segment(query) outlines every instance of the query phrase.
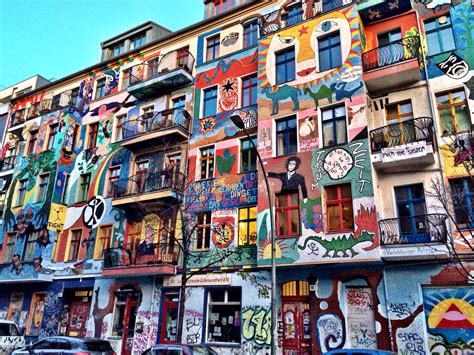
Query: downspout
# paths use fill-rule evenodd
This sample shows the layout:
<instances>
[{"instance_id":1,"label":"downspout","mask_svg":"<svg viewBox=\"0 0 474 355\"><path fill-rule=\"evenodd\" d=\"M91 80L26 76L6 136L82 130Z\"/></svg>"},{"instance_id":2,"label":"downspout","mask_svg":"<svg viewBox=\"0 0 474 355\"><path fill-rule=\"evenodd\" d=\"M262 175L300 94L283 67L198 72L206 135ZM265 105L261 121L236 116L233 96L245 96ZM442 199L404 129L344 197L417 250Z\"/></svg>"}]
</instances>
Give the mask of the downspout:
<instances>
[{"instance_id":1,"label":"downspout","mask_svg":"<svg viewBox=\"0 0 474 355\"><path fill-rule=\"evenodd\" d=\"M383 282L385 297L385 309L387 316L389 332L391 347L391 351L395 351L398 347L396 343L396 336L395 338L392 332L393 331L391 319L389 312L388 305L388 292L386 278L386 269L390 267L389 266L385 266L382 273L383 277Z\"/></svg>"}]
</instances>

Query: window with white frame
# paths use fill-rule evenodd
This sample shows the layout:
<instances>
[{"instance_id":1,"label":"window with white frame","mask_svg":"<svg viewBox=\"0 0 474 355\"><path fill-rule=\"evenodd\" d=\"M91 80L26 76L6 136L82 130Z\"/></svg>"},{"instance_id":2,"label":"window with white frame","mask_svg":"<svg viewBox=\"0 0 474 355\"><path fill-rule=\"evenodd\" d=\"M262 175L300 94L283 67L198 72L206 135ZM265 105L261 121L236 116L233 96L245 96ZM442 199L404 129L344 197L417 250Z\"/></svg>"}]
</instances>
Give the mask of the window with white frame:
<instances>
[{"instance_id":1,"label":"window with white frame","mask_svg":"<svg viewBox=\"0 0 474 355\"><path fill-rule=\"evenodd\" d=\"M208 303L206 335L207 342L212 343L221 343L240 344L241 340L241 331L240 327L241 321L241 288L228 288L230 289L208 290Z\"/></svg>"}]
</instances>

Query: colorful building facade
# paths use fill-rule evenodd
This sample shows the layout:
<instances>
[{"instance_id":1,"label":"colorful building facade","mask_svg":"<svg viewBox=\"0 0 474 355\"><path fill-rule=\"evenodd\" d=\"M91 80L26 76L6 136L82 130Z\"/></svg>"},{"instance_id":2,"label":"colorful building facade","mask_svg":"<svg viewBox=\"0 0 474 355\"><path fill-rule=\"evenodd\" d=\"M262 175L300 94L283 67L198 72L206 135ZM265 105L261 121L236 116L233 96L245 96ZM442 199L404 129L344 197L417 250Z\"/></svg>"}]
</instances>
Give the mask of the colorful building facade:
<instances>
[{"instance_id":1,"label":"colorful building facade","mask_svg":"<svg viewBox=\"0 0 474 355\"><path fill-rule=\"evenodd\" d=\"M474 351L472 268L472 170L471 131L473 111L472 66L473 11L468 1L304 1L266 2L206 1L206 20L121 53L91 67L13 99L4 147L15 147L17 154L3 154L3 159L16 156L5 200L0 246L0 282L5 285L0 294L0 318L15 320L30 341L57 334L108 339L119 354L138 354L157 343L207 344L224 354L268 354L271 347L271 284L272 232L275 237L277 327L273 338L280 354L319 354L338 349L381 349L405 354L468 353ZM140 27L120 35L120 40L133 44ZM179 339L179 297L184 297L183 328ZM184 294L180 294L184 271L188 277ZM258 165L257 151L264 164ZM269 192L263 179L270 180Z\"/></svg>"}]
</instances>

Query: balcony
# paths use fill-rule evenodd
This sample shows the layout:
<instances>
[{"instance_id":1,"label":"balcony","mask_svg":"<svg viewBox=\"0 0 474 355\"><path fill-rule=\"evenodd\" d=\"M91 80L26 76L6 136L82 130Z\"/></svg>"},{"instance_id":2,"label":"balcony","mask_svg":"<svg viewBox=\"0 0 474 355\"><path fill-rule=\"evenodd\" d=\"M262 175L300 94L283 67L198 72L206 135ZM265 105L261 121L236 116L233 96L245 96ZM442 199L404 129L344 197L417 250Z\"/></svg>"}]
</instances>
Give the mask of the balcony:
<instances>
[{"instance_id":1,"label":"balcony","mask_svg":"<svg viewBox=\"0 0 474 355\"><path fill-rule=\"evenodd\" d=\"M420 80L421 76L419 63L420 53L420 41L418 36L406 37L398 41L395 41L387 45L379 47L363 53L362 57L363 71L364 71L363 78L369 91L373 93L387 92L394 88L398 88L412 84Z\"/></svg>"},{"instance_id":2,"label":"balcony","mask_svg":"<svg viewBox=\"0 0 474 355\"><path fill-rule=\"evenodd\" d=\"M410 170L410 167L417 169L434 163L433 142L433 120L428 117L421 117L389 125L370 131L370 138L373 166L378 169L393 172L400 168L403 171Z\"/></svg>"},{"instance_id":3,"label":"balcony","mask_svg":"<svg viewBox=\"0 0 474 355\"><path fill-rule=\"evenodd\" d=\"M11 113L10 124L10 128L18 126L21 128L20 124L21 125L25 122L27 117L28 111L26 108L21 108L23 109L19 109Z\"/></svg>"},{"instance_id":4,"label":"balcony","mask_svg":"<svg viewBox=\"0 0 474 355\"><path fill-rule=\"evenodd\" d=\"M428 214L409 217L396 218L380 220L379 225L381 240L381 257L395 261L399 260L418 259L449 258L449 253L447 247L447 230L446 223L447 215L443 214Z\"/></svg>"},{"instance_id":5,"label":"balcony","mask_svg":"<svg viewBox=\"0 0 474 355\"><path fill-rule=\"evenodd\" d=\"M132 118L124 122L121 127L122 131L122 146L133 150L151 147L171 141L176 142L188 139L191 117L186 110L178 109L169 109L159 112L155 111L146 113L136 118Z\"/></svg>"},{"instance_id":6,"label":"balcony","mask_svg":"<svg viewBox=\"0 0 474 355\"><path fill-rule=\"evenodd\" d=\"M257 22L260 28L260 35L265 36L284 29L293 26L327 12L330 12L354 2L350 0L320 0L309 6L314 1L296 1L291 3L280 9L260 17Z\"/></svg>"},{"instance_id":7,"label":"balcony","mask_svg":"<svg viewBox=\"0 0 474 355\"><path fill-rule=\"evenodd\" d=\"M133 276L160 275L172 275L176 273L176 267L178 260L178 252L169 247L160 243L149 243L143 242L132 244L127 244L120 247L104 249L104 263L103 276Z\"/></svg>"},{"instance_id":8,"label":"balcony","mask_svg":"<svg viewBox=\"0 0 474 355\"><path fill-rule=\"evenodd\" d=\"M0 159L0 172L5 172L11 170L13 170L15 166L15 162L16 156L11 156L7 157Z\"/></svg>"},{"instance_id":9,"label":"balcony","mask_svg":"<svg viewBox=\"0 0 474 355\"><path fill-rule=\"evenodd\" d=\"M161 96L165 93L172 91L184 86L191 84L193 80L192 74L194 67L195 60L191 53L187 51L173 51L161 56L151 59L144 63L136 65L130 68L130 83L128 87L128 92L139 100L147 100L147 99Z\"/></svg>"},{"instance_id":10,"label":"balcony","mask_svg":"<svg viewBox=\"0 0 474 355\"><path fill-rule=\"evenodd\" d=\"M161 171L152 173L141 173L133 175L127 179L115 181L110 188L109 197L113 197L112 206L119 206L125 210L132 219L141 216L160 208L160 202L168 205L177 203L181 200L185 185L185 175L179 171L174 172L170 169L166 169Z\"/></svg>"}]
</instances>

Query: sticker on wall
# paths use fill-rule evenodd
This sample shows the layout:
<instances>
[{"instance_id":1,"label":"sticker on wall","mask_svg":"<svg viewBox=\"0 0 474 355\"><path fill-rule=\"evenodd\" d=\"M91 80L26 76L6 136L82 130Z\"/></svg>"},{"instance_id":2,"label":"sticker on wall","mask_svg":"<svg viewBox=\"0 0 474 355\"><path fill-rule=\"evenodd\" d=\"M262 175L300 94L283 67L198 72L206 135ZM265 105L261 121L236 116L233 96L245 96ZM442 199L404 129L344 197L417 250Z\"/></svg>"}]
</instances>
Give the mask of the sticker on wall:
<instances>
[{"instance_id":1,"label":"sticker on wall","mask_svg":"<svg viewBox=\"0 0 474 355\"><path fill-rule=\"evenodd\" d=\"M221 42L221 43L224 47L228 47L232 46L237 43L239 37L239 33L237 32L233 32L226 36L225 36Z\"/></svg>"},{"instance_id":2,"label":"sticker on wall","mask_svg":"<svg viewBox=\"0 0 474 355\"><path fill-rule=\"evenodd\" d=\"M99 196L95 196L90 200L84 208L83 215L83 221L85 226L90 229L93 229L97 227L104 216L106 208L105 201L103 197Z\"/></svg>"}]
</instances>

